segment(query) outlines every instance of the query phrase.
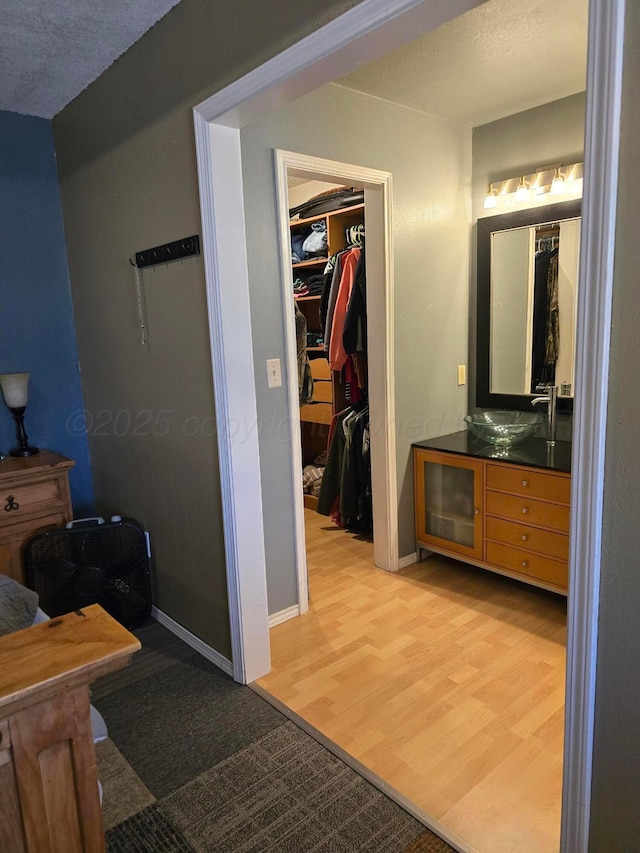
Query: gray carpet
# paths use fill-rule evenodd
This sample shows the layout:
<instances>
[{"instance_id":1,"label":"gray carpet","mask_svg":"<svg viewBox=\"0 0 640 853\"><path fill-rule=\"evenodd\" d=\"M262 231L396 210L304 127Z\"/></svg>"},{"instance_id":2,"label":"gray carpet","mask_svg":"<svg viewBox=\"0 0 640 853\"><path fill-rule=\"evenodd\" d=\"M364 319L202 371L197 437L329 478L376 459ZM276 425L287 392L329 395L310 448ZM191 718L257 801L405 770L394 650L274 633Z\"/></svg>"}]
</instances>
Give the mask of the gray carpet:
<instances>
[{"instance_id":1,"label":"gray carpet","mask_svg":"<svg viewBox=\"0 0 640 853\"><path fill-rule=\"evenodd\" d=\"M105 717L111 738L97 748L99 774L104 787L103 809L108 853L212 853L217 850L232 853L358 853L398 853L425 838L425 827L245 686L238 685L153 621L136 632L143 646L127 669L99 681L92 690L92 700ZM442 846L433 850L452 850L430 833L426 834Z\"/></svg>"}]
</instances>

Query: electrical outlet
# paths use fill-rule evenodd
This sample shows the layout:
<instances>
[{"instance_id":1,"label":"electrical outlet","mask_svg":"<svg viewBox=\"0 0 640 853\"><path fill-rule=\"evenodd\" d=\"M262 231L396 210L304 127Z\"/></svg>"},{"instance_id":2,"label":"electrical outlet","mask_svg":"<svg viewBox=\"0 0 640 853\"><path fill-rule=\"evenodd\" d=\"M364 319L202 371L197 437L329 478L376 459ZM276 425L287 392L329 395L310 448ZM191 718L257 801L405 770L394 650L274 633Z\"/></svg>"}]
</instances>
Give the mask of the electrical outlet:
<instances>
[{"instance_id":1,"label":"electrical outlet","mask_svg":"<svg viewBox=\"0 0 640 853\"><path fill-rule=\"evenodd\" d=\"M457 386L461 386L466 384L466 365L458 365L457 370Z\"/></svg>"},{"instance_id":2,"label":"electrical outlet","mask_svg":"<svg viewBox=\"0 0 640 853\"><path fill-rule=\"evenodd\" d=\"M282 387L281 366L279 357L274 359L268 359L266 363L267 364L268 384L269 389L270 388Z\"/></svg>"}]
</instances>

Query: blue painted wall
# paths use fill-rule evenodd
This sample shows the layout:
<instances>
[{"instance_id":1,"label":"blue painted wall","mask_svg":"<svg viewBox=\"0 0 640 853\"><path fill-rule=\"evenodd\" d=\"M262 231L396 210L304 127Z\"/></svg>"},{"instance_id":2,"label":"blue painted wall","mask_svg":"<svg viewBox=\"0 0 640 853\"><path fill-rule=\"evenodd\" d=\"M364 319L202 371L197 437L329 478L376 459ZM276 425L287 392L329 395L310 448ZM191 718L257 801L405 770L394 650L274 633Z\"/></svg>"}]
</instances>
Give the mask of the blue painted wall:
<instances>
[{"instance_id":1,"label":"blue painted wall","mask_svg":"<svg viewBox=\"0 0 640 853\"><path fill-rule=\"evenodd\" d=\"M25 416L25 425L31 444L56 451L74 459L76 464L69 476L75 516L93 514L94 500L87 438L80 428L82 419L72 417L83 409L83 403L60 198L51 123L47 120L0 111L0 373L30 372L29 400ZM5 452L16 444L14 422L0 394L0 448Z\"/></svg>"}]
</instances>

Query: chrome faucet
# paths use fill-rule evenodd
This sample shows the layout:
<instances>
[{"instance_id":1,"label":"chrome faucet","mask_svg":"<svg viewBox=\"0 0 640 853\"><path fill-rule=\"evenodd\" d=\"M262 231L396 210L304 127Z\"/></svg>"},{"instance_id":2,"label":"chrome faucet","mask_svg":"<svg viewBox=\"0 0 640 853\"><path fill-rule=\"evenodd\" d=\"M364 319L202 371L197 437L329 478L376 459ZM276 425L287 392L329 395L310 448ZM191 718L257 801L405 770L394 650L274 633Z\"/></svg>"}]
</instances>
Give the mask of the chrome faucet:
<instances>
[{"instance_id":1,"label":"chrome faucet","mask_svg":"<svg viewBox=\"0 0 640 853\"><path fill-rule=\"evenodd\" d=\"M540 403L548 403L547 426L547 447L553 447L556 443L556 407L558 392L558 386L549 385L547 388L547 395L535 397L531 402L533 407Z\"/></svg>"}]
</instances>

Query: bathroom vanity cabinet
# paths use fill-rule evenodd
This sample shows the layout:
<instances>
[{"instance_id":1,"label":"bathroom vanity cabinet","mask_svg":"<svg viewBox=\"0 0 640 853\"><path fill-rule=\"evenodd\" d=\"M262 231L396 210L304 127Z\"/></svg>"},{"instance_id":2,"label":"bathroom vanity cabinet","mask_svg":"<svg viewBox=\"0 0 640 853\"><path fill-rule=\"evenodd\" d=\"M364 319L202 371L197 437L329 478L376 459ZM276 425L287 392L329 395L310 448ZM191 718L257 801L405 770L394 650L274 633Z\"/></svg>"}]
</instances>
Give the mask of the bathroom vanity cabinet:
<instances>
[{"instance_id":1,"label":"bathroom vanity cabinet","mask_svg":"<svg viewBox=\"0 0 640 853\"><path fill-rule=\"evenodd\" d=\"M567 594L570 509L570 443L559 441L555 448L547 448L544 441L531 439L496 457L501 452L463 432L414 444L415 531L417 551L426 550L439 553L563 594Z\"/></svg>"}]
</instances>

